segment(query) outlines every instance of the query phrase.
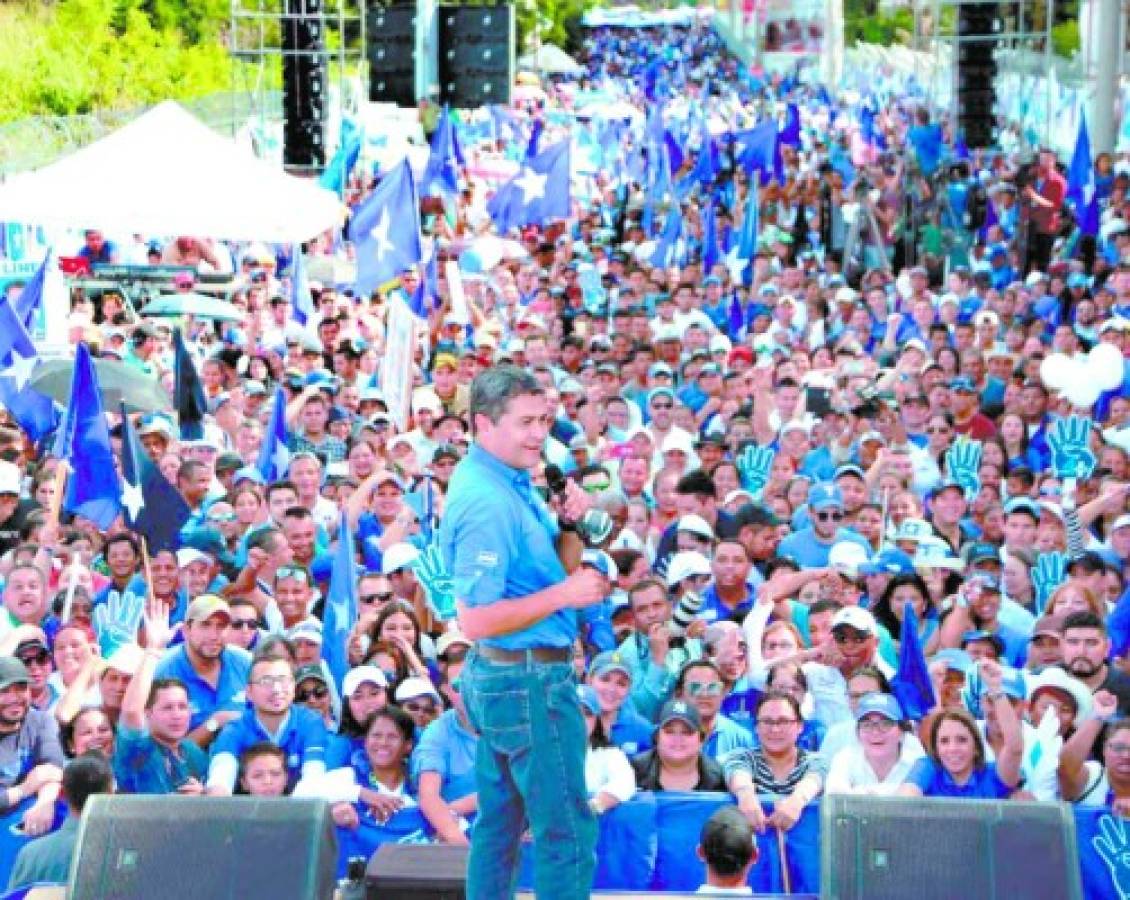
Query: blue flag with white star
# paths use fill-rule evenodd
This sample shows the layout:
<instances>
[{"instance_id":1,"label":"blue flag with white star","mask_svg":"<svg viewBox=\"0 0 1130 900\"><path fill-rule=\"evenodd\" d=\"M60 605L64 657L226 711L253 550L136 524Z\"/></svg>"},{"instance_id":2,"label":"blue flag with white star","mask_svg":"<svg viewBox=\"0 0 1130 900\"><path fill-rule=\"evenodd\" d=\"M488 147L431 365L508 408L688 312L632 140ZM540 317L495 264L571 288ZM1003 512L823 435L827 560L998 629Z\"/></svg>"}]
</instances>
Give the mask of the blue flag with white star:
<instances>
[{"instance_id":1,"label":"blue flag with white star","mask_svg":"<svg viewBox=\"0 0 1130 900\"><path fill-rule=\"evenodd\" d=\"M317 180L321 186L341 196L352 172L359 159L363 143L363 131L350 118L341 118L340 135L338 147L331 160Z\"/></svg>"},{"instance_id":2,"label":"blue flag with white star","mask_svg":"<svg viewBox=\"0 0 1130 900\"><path fill-rule=\"evenodd\" d=\"M777 146L778 135L776 123L771 119L766 119L753 128L734 134L735 158L748 174L761 172L761 180L764 185L770 176L776 176L780 181L780 158Z\"/></svg>"},{"instance_id":3,"label":"blue flag with white star","mask_svg":"<svg viewBox=\"0 0 1130 900\"><path fill-rule=\"evenodd\" d=\"M708 201L703 215L702 258L703 272L707 275L711 274L714 267L721 259L717 236L717 227L715 207L713 201Z\"/></svg>"},{"instance_id":4,"label":"blue flag with white star","mask_svg":"<svg viewBox=\"0 0 1130 900\"><path fill-rule=\"evenodd\" d=\"M68 463L70 469L62 509L92 521L105 531L111 526L121 510L121 491L107 424L102 405L100 389L93 359L86 343L80 343L77 347L69 402L56 437L54 455Z\"/></svg>"},{"instance_id":5,"label":"blue flag with white star","mask_svg":"<svg viewBox=\"0 0 1130 900\"><path fill-rule=\"evenodd\" d=\"M725 261L732 280L735 284L752 284L753 276L753 261L757 252L759 225L759 192L756 183L751 181L741 225L735 244L727 255Z\"/></svg>"},{"instance_id":6,"label":"blue flag with white star","mask_svg":"<svg viewBox=\"0 0 1130 900\"><path fill-rule=\"evenodd\" d=\"M24 329L29 333L33 331L34 320L43 302L43 294L46 275L48 266L52 263L53 253L49 249L44 260L16 298L14 306L16 312L23 324Z\"/></svg>"},{"instance_id":7,"label":"blue flag with white star","mask_svg":"<svg viewBox=\"0 0 1130 900\"><path fill-rule=\"evenodd\" d=\"M177 413L181 440L196 440L202 438L204 434L203 425L207 407L203 386L193 360L186 347L180 328L174 330L174 403Z\"/></svg>"},{"instance_id":8,"label":"blue flag with white star","mask_svg":"<svg viewBox=\"0 0 1130 900\"><path fill-rule=\"evenodd\" d=\"M406 157L385 176L370 195L355 212L349 227L349 236L356 248L356 288L359 293L366 294L397 277L405 270L422 260L423 256L420 228L419 204L414 179Z\"/></svg>"},{"instance_id":9,"label":"blue flag with white star","mask_svg":"<svg viewBox=\"0 0 1130 900\"><path fill-rule=\"evenodd\" d=\"M315 317L316 312L310 288L306 266L301 245L296 243L293 247L291 266L291 317L299 324L304 326Z\"/></svg>"},{"instance_id":10,"label":"blue flag with white star","mask_svg":"<svg viewBox=\"0 0 1130 900\"><path fill-rule=\"evenodd\" d=\"M150 555L162 549L176 549L180 543L180 531L191 516L191 509L181 493L166 478L143 450L133 424L123 407L122 475L123 483L121 498L124 520L127 527L145 538Z\"/></svg>"},{"instance_id":11,"label":"blue flag with white star","mask_svg":"<svg viewBox=\"0 0 1130 900\"><path fill-rule=\"evenodd\" d=\"M571 210L570 182L571 178L570 141L567 139L549 147L524 163L520 172L501 187L488 203L487 209L500 234L527 225L543 225L551 221L568 218Z\"/></svg>"},{"instance_id":12,"label":"blue flag with white star","mask_svg":"<svg viewBox=\"0 0 1130 900\"><path fill-rule=\"evenodd\" d=\"M26 386L39 361L38 353L18 312L6 299L0 298L0 401L32 441L37 443L57 427L59 419L59 408L50 398Z\"/></svg>"},{"instance_id":13,"label":"blue flag with white star","mask_svg":"<svg viewBox=\"0 0 1130 900\"><path fill-rule=\"evenodd\" d=\"M343 510L341 515L337 548L333 557L329 587L325 598L324 621L324 658L339 690L349 668L347 647L349 634L358 616L357 579L357 565L352 532L349 525L347 513Z\"/></svg>"},{"instance_id":14,"label":"blue flag with white star","mask_svg":"<svg viewBox=\"0 0 1130 900\"><path fill-rule=\"evenodd\" d=\"M1081 116L1075 146L1068 173L1066 199L1073 201L1077 224L1082 235L1097 235L1099 226L1099 204L1096 197L1094 167L1085 117Z\"/></svg>"},{"instance_id":15,"label":"blue flag with white star","mask_svg":"<svg viewBox=\"0 0 1130 900\"><path fill-rule=\"evenodd\" d=\"M261 447L257 467L260 473L268 484L285 478L290 463L290 453L288 447L289 434L286 424L286 396L283 386L277 387L271 414Z\"/></svg>"},{"instance_id":16,"label":"blue flag with white star","mask_svg":"<svg viewBox=\"0 0 1130 900\"><path fill-rule=\"evenodd\" d=\"M444 106L432 139L428 161L420 182L420 194L427 196L432 196L445 193L451 195L458 193L459 187L459 167L462 162L462 156L455 130L448 111Z\"/></svg>"}]
</instances>

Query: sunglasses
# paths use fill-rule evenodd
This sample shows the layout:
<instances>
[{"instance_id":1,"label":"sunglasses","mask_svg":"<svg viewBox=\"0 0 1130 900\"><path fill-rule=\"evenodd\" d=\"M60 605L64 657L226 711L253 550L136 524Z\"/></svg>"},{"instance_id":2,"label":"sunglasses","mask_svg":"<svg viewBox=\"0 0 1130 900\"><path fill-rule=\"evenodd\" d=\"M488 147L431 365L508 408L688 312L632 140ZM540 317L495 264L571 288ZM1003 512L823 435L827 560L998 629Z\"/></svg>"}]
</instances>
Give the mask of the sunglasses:
<instances>
[{"instance_id":1,"label":"sunglasses","mask_svg":"<svg viewBox=\"0 0 1130 900\"><path fill-rule=\"evenodd\" d=\"M822 511L814 514L814 518L819 521L831 521L836 522L840 521L844 518L844 514L842 512L834 511Z\"/></svg>"},{"instance_id":2,"label":"sunglasses","mask_svg":"<svg viewBox=\"0 0 1130 900\"><path fill-rule=\"evenodd\" d=\"M584 491L587 493L593 494L608 490L611 486L611 482L601 482L599 483L591 483L583 486Z\"/></svg>"},{"instance_id":3,"label":"sunglasses","mask_svg":"<svg viewBox=\"0 0 1130 900\"><path fill-rule=\"evenodd\" d=\"M699 683L690 683L685 686L688 694L693 697L698 696L706 696L710 697L722 695L724 685L720 682L712 682L707 684Z\"/></svg>"},{"instance_id":4,"label":"sunglasses","mask_svg":"<svg viewBox=\"0 0 1130 900\"><path fill-rule=\"evenodd\" d=\"M253 630L257 628L258 624L257 620L247 619L232 619L230 622L229 627L234 630Z\"/></svg>"},{"instance_id":5,"label":"sunglasses","mask_svg":"<svg viewBox=\"0 0 1130 900\"><path fill-rule=\"evenodd\" d=\"M46 651L39 651L32 654L23 654L18 657L25 666L37 665L42 666L50 664L51 660L50 654Z\"/></svg>"},{"instance_id":6,"label":"sunglasses","mask_svg":"<svg viewBox=\"0 0 1130 900\"><path fill-rule=\"evenodd\" d=\"M358 602L363 605L369 605L388 602L395 596L391 591L386 593L375 593L358 597Z\"/></svg>"},{"instance_id":7,"label":"sunglasses","mask_svg":"<svg viewBox=\"0 0 1130 900\"><path fill-rule=\"evenodd\" d=\"M285 565L278 568L276 574L276 580L294 579L305 583L308 579L308 573L304 568L297 566Z\"/></svg>"},{"instance_id":8,"label":"sunglasses","mask_svg":"<svg viewBox=\"0 0 1130 900\"><path fill-rule=\"evenodd\" d=\"M296 701L300 703L308 702L315 699L323 699L327 697L329 693L327 686L317 685L312 687L296 692L295 697Z\"/></svg>"},{"instance_id":9,"label":"sunglasses","mask_svg":"<svg viewBox=\"0 0 1130 900\"><path fill-rule=\"evenodd\" d=\"M436 707L434 703L418 703L409 701L403 704L403 709L407 712L411 713L432 714L436 713Z\"/></svg>"},{"instance_id":10,"label":"sunglasses","mask_svg":"<svg viewBox=\"0 0 1130 900\"><path fill-rule=\"evenodd\" d=\"M208 516L208 521L215 523L228 523L236 521L237 518L235 512L225 513L215 514Z\"/></svg>"}]
</instances>

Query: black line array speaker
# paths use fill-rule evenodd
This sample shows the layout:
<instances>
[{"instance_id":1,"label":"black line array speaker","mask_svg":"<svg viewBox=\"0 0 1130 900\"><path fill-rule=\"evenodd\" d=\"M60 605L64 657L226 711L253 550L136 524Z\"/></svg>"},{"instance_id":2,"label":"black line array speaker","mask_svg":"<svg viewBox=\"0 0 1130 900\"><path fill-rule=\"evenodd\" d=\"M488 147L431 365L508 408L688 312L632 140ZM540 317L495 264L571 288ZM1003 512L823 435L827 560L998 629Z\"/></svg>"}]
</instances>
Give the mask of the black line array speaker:
<instances>
[{"instance_id":1,"label":"black line array speaker","mask_svg":"<svg viewBox=\"0 0 1130 900\"><path fill-rule=\"evenodd\" d=\"M455 108L476 108L484 105L509 103L514 75L514 9L509 5L462 7L441 5L439 9L438 34L438 72L440 100Z\"/></svg>"},{"instance_id":2,"label":"black line array speaker","mask_svg":"<svg viewBox=\"0 0 1130 900\"><path fill-rule=\"evenodd\" d=\"M403 107L410 107L416 104L416 33L417 6L414 2L387 6L369 6L366 27L367 57L369 68L369 99L373 102L393 103Z\"/></svg>"},{"instance_id":3,"label":"black line array speaker","mask_svg":"<svg viewBox=\"0 0 1130 900\"><path fill-rule=\"evenodd\" d=\"M324 133L327 111L327 96L324 13L322 0L286 0L283 28L283 99L284 121L284 166L299 168L317 168L325 165L325 138Z\"/></svg>"},{"instance_id":4,"label":"black line array speaker","mask_svg":"<svg viewBox=\"0 0 1130 900\"><path fill-rule=\"evenodd\" d=\"M441 844L431 845L409 845L385 844L370 858L366 873L366 896L372 900L385 900L390 897L399 900L464 900L468 848Z\"/></svg>"},{"instance_id":5,"label":"black line array speaker","mask_svg":"<svg viewBox=\"0 0 1130 900\"><path fill-rule=\"evenodd\" d=\"M1079 900L1082 896L1073 813L1068 804L1009 801L874 798L847 796L824 797L821 809L821 896L827 900L923 900L1048 898Z\"/></svg>"},{"instance_id":6,"label":"black line array speaker","mask_svg":"<svg viewBox=\"0 0 1130 900\"><path fill-rule=\"evenodd\" d=\"M329 900L333 897L338 853L337 838L327 802L289 798L268 799L105 795L92 797L84 810L70 872L70 900L238 900Z\"/></svg>"},{"instance_id":7,"label":"black line array speaker","mask_svg":"<svg viewBox=\"0 0 1130 900\"><path fill-rule=\"evenodd\" d=\"M958 128L964 135L967 146L982 148L990 146L994 140L995 77L997 73L995 52L1001 27L1000 8L998 2L965 2L958 6L956 85L957 117Z\"/></svg>"}]
</instances>

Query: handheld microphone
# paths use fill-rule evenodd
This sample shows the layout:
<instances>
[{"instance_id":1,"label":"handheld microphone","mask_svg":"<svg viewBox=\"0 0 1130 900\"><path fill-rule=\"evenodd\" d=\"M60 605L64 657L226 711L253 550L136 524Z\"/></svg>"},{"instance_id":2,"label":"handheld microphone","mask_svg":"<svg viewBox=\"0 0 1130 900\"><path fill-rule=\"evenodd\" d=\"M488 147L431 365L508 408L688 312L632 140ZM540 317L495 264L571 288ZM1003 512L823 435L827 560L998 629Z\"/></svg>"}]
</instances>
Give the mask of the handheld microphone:
<instances>
[{"instance_id":1,"label":"handheld microphone","mask_svg":"<svg viewBox=\"0 0 1130 900\"><path fill-rule=\"evenodd\" d=\"M564 530L574 530L582 540L591 545L603 543L611 533L614 523L607 513L598 508L587 511L579 522L571 522L559 516L559 521ZM562 470L556 464L547 464L545 468L545 478L550 493L561 501L566 499L568 480Z\"/></svg>"}]
</instances>

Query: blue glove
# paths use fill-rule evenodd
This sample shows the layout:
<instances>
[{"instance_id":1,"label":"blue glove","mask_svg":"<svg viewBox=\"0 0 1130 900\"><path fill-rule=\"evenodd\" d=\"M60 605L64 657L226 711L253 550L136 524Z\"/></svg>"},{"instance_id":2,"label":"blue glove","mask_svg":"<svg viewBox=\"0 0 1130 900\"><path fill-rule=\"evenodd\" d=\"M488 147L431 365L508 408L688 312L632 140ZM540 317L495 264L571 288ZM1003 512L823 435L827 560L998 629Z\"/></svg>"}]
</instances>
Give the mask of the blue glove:
<instances>
[{"instance_id":1,"label":"blue glove","mask_svg":"<svg viewBox=\"0 0 1130 900\"><path fill-rule=\"evenodd\" d=\"M432 610L439 619L446 622L454 618L456 614L456 608L453 581L445 566L438 544L434 540L422 551L410 566L426 592L427 600Z\"/></svg>"},{"instance_id":2,"label":"blue glove","mask_svg":"<svg viewBox=\"0 0 1130 900\"><path fill-rule=\"evenodd\" d=\"M1042 615L1048 601L1053 593L1066 579L1067 559L1066 555L1060 552L1037 554L1036 563L1032 570L1031 574L1035 595L1035 607L1037 615Z\"/></svg>"},{"instance_id":3,"label":"blue glove","mask_svg":"<svg viewBox=\"0 0 1130 900\"><path fill-rule=\"evenodd\" d=\"M979 666L974 665L966 675L966 683L962 692L963 703L972 715L978 719L982 718L981 699L985 689Z\"/></svg>"},{"instance_id":4,"label":"blue glove","mask_svg":"<svg viewBox=\"0 0 1130 900\"><path fill-rule=\"evenodd\" d=\"M1090 450L1089 443L1092 421L1077 415L1055 421L1048 436L1047 441L1051 454L1052 467L1056 477L1062 480L1072 478L1083 479L1089 477L1093 472L1097 462L1095 454Z\"/></svg>"},{"instance_id":5,"label":"blue glove","mask_svg":"<svg viewBox=\"0 0 1130 900\"><path fill-rule=\"evenodd\" d=\"M92 614L92 623L97 634L102 658L107 658L121 646L135 643L145 604L144 598L127 591L123 593L111 591L106 602L96 607Z\"/></svg>"},{"instance_id":6,"label":"blue glove","mask_svg":"<svg viewBox=\"0 0 1130 900\"><path fill-rule=\"evenodd\" d=\"M982 446L980 442L971 440L965 437L958 437L946 454L946 465L950 478L962 488L967 500L972 501L980 491L979 469L982 457Z\"/></svg>"},{"instance_id":7,"label":"blue glove","mask_svg":"<svg viewBox=\"0 0 1130 900\"><path fill-rule=\"evenodd\" d=\"M743 487L756 497L768 482L770 472L775 455L771 448L750 444L738 456L736 463L741 479Z\"/></svg>"}]
</instances>

